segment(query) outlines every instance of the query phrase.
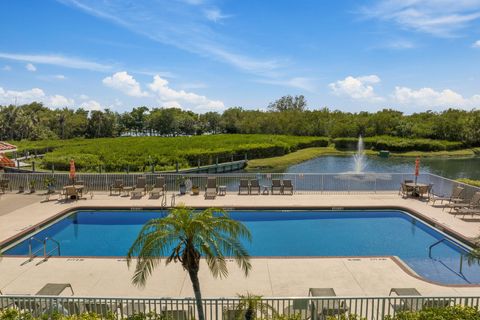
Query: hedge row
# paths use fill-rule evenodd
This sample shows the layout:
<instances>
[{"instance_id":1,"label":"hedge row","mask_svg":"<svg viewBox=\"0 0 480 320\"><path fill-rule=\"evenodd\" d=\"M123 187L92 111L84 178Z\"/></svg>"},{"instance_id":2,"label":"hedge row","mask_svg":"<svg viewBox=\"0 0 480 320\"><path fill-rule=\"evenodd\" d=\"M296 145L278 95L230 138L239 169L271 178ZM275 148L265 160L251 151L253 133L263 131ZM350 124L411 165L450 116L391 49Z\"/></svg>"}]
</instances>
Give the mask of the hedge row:
<instances>
[{"instance_id":1,"label":"hedge row","mask_svg":"<svg viewBox=\"0 0 480 320\"><path fill-rule=\"evenodd\" d=\"M450 141L426 139L414 139L398 138L386 136L380 136L378 137L370 137L364 138L365 149L378 150L386 150L396 152L421 151L448 151L461 149L464 147L463 143ZM333 140L336 149L353 150L357 149L358 140L357 138L337 138Z\"/></svg>"}]
</instances>

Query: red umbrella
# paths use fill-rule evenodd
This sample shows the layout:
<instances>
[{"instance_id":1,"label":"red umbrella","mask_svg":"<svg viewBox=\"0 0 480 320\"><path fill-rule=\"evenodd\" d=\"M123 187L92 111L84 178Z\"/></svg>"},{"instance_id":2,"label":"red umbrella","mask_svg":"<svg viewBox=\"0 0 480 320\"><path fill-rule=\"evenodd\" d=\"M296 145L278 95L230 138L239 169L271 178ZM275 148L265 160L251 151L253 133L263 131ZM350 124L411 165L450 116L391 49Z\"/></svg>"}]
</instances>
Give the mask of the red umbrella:
<instances>
[{"instance_id":1,"label":"red umbrella","mask_svg":"<svg viewBox=\"0 0 480 320\"><path fill-rule=\"evenodd\" d=\"M71 159L70 162L70 167L69 176L73 183L75 180L76 171L75 167L75 163L73 159Z\"/></svg>"}]
</instances>

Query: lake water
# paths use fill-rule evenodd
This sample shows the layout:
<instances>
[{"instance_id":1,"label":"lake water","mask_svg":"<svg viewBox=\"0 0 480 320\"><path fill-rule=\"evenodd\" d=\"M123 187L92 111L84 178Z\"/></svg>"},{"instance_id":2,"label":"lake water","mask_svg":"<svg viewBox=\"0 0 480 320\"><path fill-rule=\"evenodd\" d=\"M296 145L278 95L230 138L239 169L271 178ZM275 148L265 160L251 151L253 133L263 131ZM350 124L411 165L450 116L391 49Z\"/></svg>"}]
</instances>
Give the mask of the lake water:
<instances>
[{"instance_id":1,"label":"lake water","mask_svg":"<svg viewBox=\"0 0 480 320\"><path fill-rule=\"evenodd\" d=\"M425 158L421 159L420 173L430 173L453 179L462 178L480 179L480 157L474 157L472 158ZM353 171L354 167L353 156L322 156L290 167L285 171L289 173L335 173ZM389 173L414 173L415 167L415 158L405 158L397 157L381 158L377 156L366 157L367 161L365 172Z\"/></svg>"}]
</instances>

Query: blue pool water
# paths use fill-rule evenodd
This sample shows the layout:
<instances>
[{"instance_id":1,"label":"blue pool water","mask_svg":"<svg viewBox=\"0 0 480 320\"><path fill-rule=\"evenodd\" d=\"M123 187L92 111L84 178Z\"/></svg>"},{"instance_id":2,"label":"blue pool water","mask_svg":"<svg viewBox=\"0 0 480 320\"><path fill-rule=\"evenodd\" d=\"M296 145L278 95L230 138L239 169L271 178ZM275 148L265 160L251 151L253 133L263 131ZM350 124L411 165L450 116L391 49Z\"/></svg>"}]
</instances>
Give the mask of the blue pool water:
<instances>
[{"instance_id":1,"label":"blue pool water","mask_svg":"<svg viewBox=\"0 0 480 320\"><path fill-rule=\"evenodd\" d=\"M463 272L459 274L460 256L468 250L459 248L447 240L434 247L431 259L428 255L429 246L446 236L404 212L392 210L381 211L230 211L231 217L244 223L252 233L253 241L245 244L251 256L398 256L412 269L421 276L432 281L448 284L480 283L480 268L478 264L470 265L463 263ZM61 243L61 256L125 256L143 224L150 219L164 216L166 212L156 211L77 211L34 235L38 240L50 236ZM5 251L5 255L28 255L28 239ZM40 244L33 249L42 248Z\"/></svg>"}]
</instances>

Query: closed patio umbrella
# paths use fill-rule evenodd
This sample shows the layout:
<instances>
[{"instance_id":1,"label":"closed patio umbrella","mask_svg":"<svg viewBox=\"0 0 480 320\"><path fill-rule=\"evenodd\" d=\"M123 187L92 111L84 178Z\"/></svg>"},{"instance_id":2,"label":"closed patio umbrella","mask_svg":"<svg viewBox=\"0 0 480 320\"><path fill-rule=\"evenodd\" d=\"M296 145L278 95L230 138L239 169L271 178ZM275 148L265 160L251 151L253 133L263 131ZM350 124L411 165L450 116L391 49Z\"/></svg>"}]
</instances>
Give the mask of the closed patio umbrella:
<instances>
[{"instance_id":1,"label":"closed patio umbrella","mask_svg":"<svg viewBox=\"0 0 480 320\"><path fill-rule=\"evenodd\" d=\"M415 161L415 184L417 184L417 180L419 175L420 161L419 157L417 157Z\"/></svg>"},{"instance_id":2,"label":"closed patio umbrella","mask_svg":"<svg viewBox=\"0 0 480 320\"><path fill-rule=\"evenodd\" d=\"M72 181L73 185L75 182L75 176L76 174L75 163L73 159L71 159L70 162L70 167L69 176Z\"/></svg>"}]
</instances>

